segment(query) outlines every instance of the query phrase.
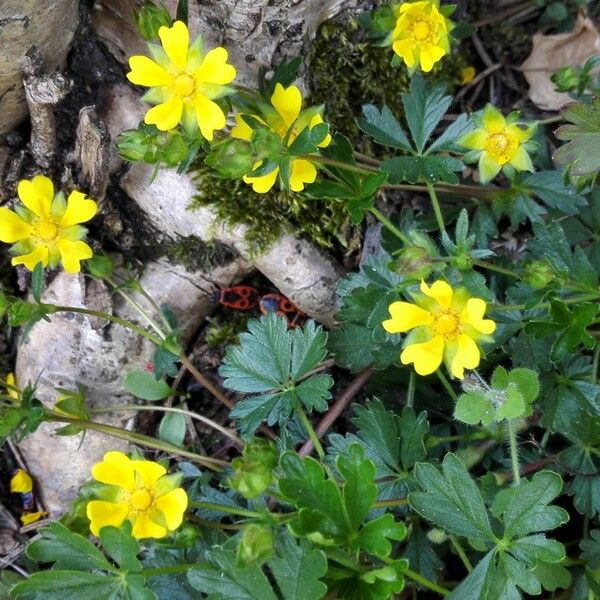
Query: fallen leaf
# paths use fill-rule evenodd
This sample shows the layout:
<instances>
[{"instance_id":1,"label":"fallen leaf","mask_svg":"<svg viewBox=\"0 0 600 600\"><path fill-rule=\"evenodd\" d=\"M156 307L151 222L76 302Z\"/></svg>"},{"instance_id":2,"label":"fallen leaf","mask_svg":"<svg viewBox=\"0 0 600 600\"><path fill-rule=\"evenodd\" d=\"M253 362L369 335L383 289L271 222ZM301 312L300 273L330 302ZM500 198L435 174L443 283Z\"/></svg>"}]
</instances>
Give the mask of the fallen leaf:
<instances>
[{"instance_id":1,"label":"fallen leaf","mask_svg":"<svg viewBox=\"0 0 600 600\"><path fill-rule=\"evenodd\" d=\"M533 48L531 54L520 67L529 84L529 98L540 108L546 110L557 110L571 100L568 94L556 92L554 84L549 77L561 68L567 66L583 65L587 59L596 54L600 53L600 33L591 20L583 15L579 14L572 32L552 35L537 34L533 36Z\"/></svg>"}]
</instances>

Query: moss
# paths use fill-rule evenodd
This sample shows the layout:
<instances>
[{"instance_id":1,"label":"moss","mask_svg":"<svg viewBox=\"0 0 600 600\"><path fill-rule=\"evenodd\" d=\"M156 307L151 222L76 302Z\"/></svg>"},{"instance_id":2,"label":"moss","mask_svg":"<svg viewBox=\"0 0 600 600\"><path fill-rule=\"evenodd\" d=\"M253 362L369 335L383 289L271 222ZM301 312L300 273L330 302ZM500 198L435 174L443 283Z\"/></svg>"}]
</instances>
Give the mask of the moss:
<instances>
[{"instance_id":1,"label":"moss","mask_svg":"<svg viewBox=\"0 0 600 600\"><path fill-rule=\"evenodd\" d=\"M205 271L209 271L216 266L221 265L232 260L234 256L233 252L226 246L219 242L204 242L193 236L187 236L166 244L164 249L167 257L176 263L184 266L191 270L200 269Z\"/></svg>"},{"instance_id":2,"label":"moss","mask_svg":"<svg viewBox=\"0 0 600 600\"><path fill-rule=\"evenodd\" d=\"M239 345L239 335L247 329L247 323L250 318L256 318L256 315L252 314L237 312L229 312L222 319L220 316L207 318L209 323L205 331L205 341L211 347L224 350L228 345Z\"/></svg>"},{"instance_id":3,"label":"moss","mask_svg":"<svg viewBox=\"0 0 600 600\"><path fill-rule=\"evenodd\" d=\"M284 232L299 236L305 236L321 247L329 248L344 247L351 228L349 216L342 202L311 200L300 195L274 189L266 194L257 194L244 181L223 179L214 174L210 168L201 163L194 167L194 173L198 194L190 205L190 210L204 206L211 206L216 213L218 219L230 226L241 224L248 226L246 240L252 253L257 254L265 250Z\"/></svg>"}]
</instances>

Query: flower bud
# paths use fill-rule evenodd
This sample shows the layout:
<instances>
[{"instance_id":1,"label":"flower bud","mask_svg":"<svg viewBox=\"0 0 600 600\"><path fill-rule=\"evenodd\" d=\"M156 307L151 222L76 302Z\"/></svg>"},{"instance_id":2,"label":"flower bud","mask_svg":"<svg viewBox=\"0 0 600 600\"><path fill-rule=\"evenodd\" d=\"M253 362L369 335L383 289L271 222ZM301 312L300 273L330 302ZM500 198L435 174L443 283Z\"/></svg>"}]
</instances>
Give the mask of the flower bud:
<instances>
[{"instance_id":1,"label":"flower bud","mask_svg":"<svg viewBox=\"0 0 600 600\"><path fill-rule=\"evenodd\" d=\"M447 540L447 534L441 529L434 528L427 532L427 537L432 544L439 545Z\"/></svg>"},{"instance_id":2,"label":"flower bud","mask_svg":"<svg viewBox=\"0 0 600 600\"><path fill-rule=\"evenodd\" d=\"M210 154L206 157L206 164L216 170L221 176L234 179L242 177L252 171L254 161L252 145L245 141L236 139L228 139L212 146Z\"/></svg>"},{"instance_id":3,"label":"flower bud","mask_svg":"<svg viewBox=\"0 0 600 600\"><path fill-rule=\"evenodd\" d=\"M551 81L555 84L557 91L564 93L575 90L579 86L580 78L580 72L575 66L568 66L560 69L551 76Z\"/></svg>"},{"instance_id":4,"label":"flower bud","mask_svg":"<svg viewBox=\"0 0 600 600\"><path fill-rule=\"evenodd\" d=\"M231 464L235 472L234 476L229 479L229 485L247 499L255 498L264 492L272 482L272 472L277 463L277 451L272 445L263 440L257 439L246 446L241 456L233 460Z\"/></svg>"},{"instance_id":5,"label":"flower bud","mask_svg":"<svg viewBox=\"0 0 600 600\"><path fill-rule=\"evenodd\" d=\"M249 524L244 529L243 536L237 550L236 562L238 567L245 567L254 564L262 564L271 556L273 547L273 541L272 534L270 529L261 525L253 524Z\"/></svg>"},{"instance_id":6,"label":"flower bud","mask_svg":"<svg viewBox=\"0 0 600 600\"><path fill-rule=\"evenodd\" d=\"M452 263L459 271L470 271L473 267L473 260L471 256L467 253L463 253L453 258Z\"/></svg>"},{"instance_id":7,"label":"flower bud","mask_svg":"<svg viewBox=\"0 0 600 600\"><path fill-rule=\"evenodd\" d=\"M397 273L418 281L428 278L433 268L432 262L428 254L426 249L418 246L409 246L402 249L396 262L394 267Z\"/></svg>"},{"instance_id":8,"label":"flower bud","mask_svg":"<svg viewBox=\"0 0 600 600\"><path fill-rule=\"evenodd\" d=\"M531 262L526 265L523 277L523 281L534 289L541 289L547 287L548 285L555 277L552 266L545 261L541 260L537 260Z\"/></svg>"}]
</instances>

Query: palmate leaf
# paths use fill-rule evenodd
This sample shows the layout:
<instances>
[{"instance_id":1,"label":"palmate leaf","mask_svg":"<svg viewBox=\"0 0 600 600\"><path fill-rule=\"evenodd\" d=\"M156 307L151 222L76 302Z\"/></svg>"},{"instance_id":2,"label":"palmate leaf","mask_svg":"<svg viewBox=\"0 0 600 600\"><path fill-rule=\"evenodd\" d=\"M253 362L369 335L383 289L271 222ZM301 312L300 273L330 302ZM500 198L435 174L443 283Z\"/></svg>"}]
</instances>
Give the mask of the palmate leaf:
<instances>
[{"instance_id":1,"label":"palmate leaf","mask_svg":"<svg viewBox=\"0 0 600 600\"><path fill-rule=\"evenodd\" d=\"M238 419L243 436L248 436L266 419L269 424L286 422L294 409L302 405L308 410L326 410L333 380L329 375L321 374L304 379L326 356L327 334L311 320L304 327L288 330L286 320L271 313L258 320L251 320L248 325L248 332L240 335L240 346L230 346L218 372L225 378L224 387L240 392L258 394L244 399L237 403L231 413L232 417Z\"/></svg>"},{"instance_id":2,"label":"palmate leaf","mask_svg":"<svg viewBox=\"0 0 600 600\"><path fill-rule=\"evenodd\" d=\"M522 480L518 486L501 490L495 497L491 511L504 528L501 539L492 528L490 517L479 489L462 463L453 454L447 454L443 460L441 472L432 465L420 463L415 468L415 477L422 491L412 492L409 496L409 503L415 511L450 533L467 537L482 547L493 548L478 564L469 576L448 597L457 600L465 598L476 600L495 598L517 599L521 597L518 588L529 594L540 594L543 583L549 580L541 568L539 578L536 573L536 565L559 562L566 556L563 544L545 537L544 532L555 528L568 521L568 513L562 508L548 505L562 492L562 480L558 474L548 471L537 472L530 481Z\"/></svg>"}]
</instances>

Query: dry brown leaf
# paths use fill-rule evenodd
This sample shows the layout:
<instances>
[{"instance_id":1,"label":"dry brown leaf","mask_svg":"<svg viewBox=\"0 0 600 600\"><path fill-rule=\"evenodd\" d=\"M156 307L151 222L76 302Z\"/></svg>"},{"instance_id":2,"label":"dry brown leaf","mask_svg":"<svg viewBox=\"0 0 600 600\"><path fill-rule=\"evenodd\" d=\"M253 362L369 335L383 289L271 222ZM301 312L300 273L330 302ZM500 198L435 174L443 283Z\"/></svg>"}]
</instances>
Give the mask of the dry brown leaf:
<instances>
[{"instance_id":1,"label":"dry brown leaf","mask_svg":"<svg viewBox=\"0 0 600 600\"><path fill-rule=\"evenodd\" d=\"M600 53L600 33L592 21L580 13L572 32L553 35L547 35L537 34L533 36L533 48L531 54L520 67L529 84L529 98L540 108L546 110L557 110L571 100L567 94L556 92L550 76L561 68L567 66L583 65L587 59L596 54Z\"/></svg>"}]
</instances>

